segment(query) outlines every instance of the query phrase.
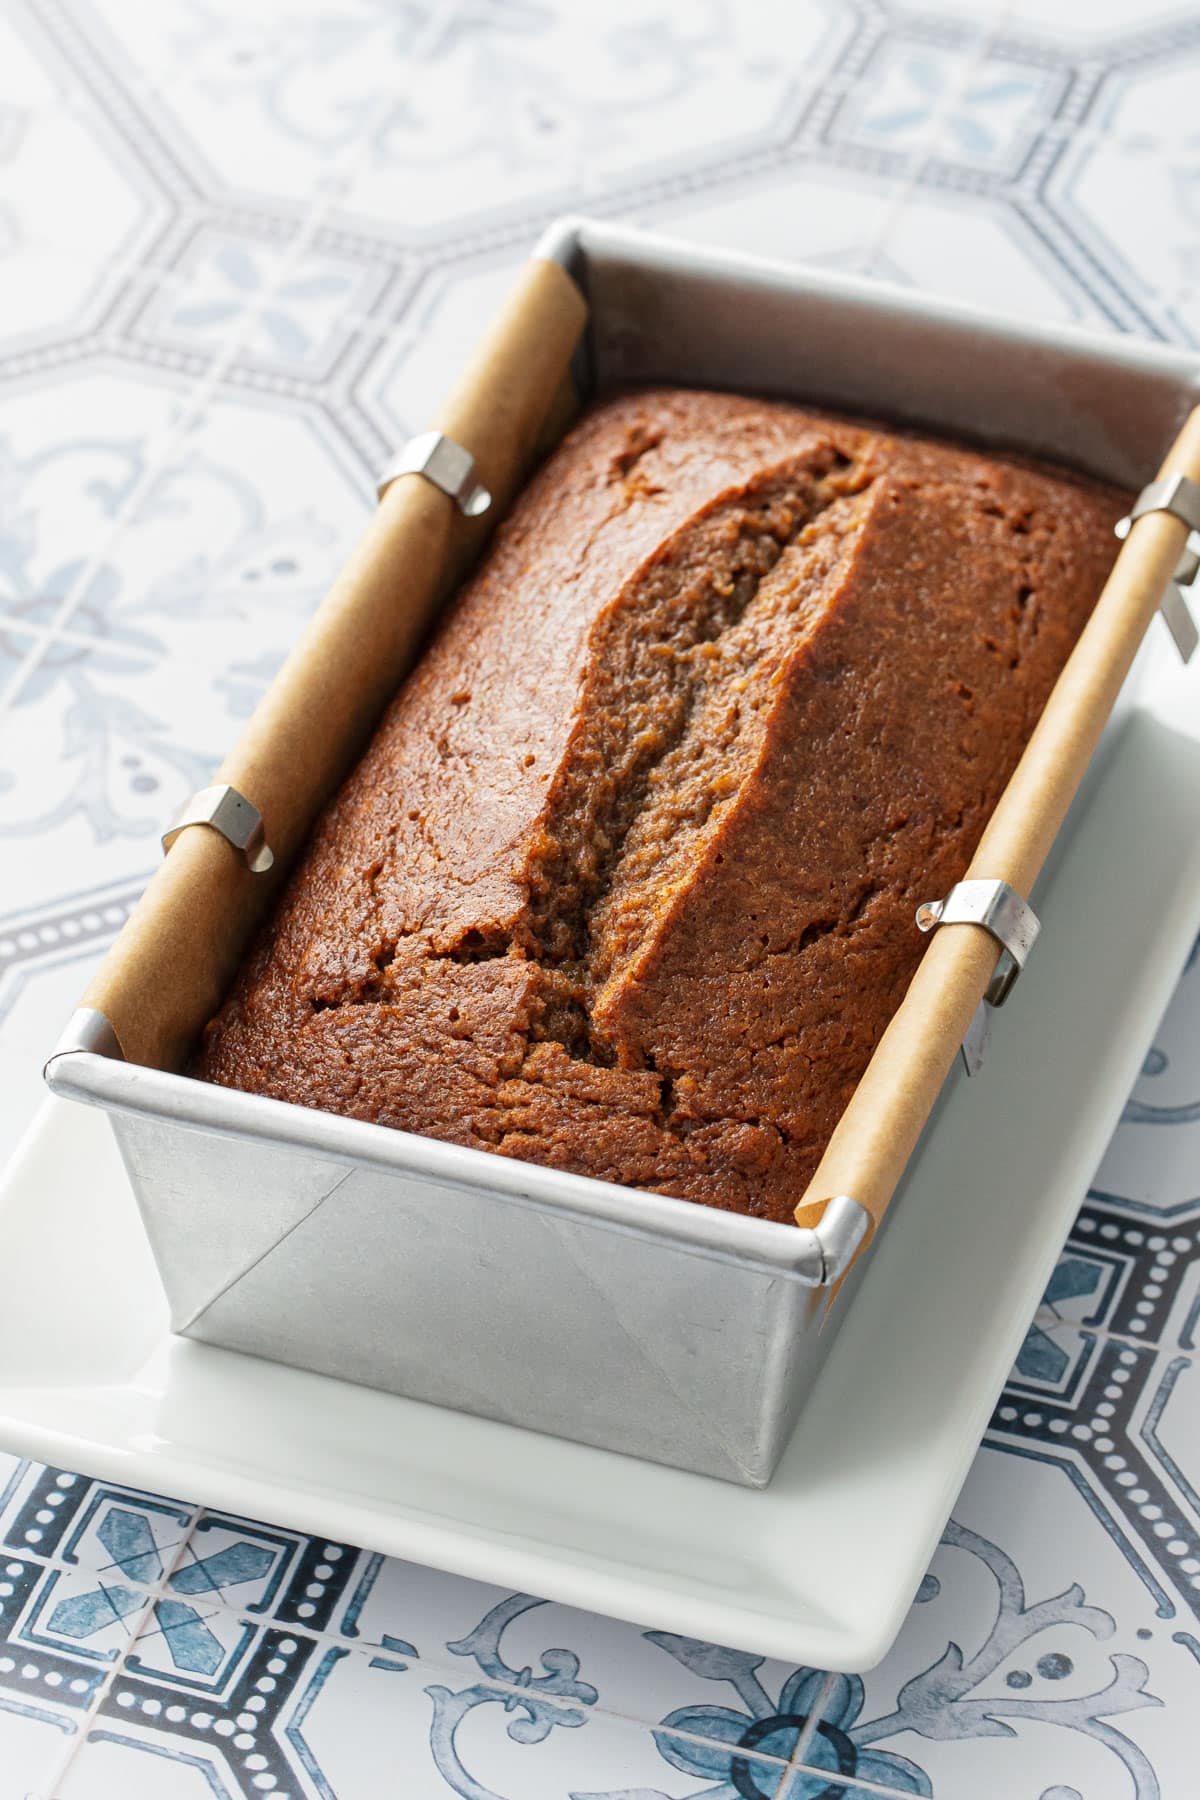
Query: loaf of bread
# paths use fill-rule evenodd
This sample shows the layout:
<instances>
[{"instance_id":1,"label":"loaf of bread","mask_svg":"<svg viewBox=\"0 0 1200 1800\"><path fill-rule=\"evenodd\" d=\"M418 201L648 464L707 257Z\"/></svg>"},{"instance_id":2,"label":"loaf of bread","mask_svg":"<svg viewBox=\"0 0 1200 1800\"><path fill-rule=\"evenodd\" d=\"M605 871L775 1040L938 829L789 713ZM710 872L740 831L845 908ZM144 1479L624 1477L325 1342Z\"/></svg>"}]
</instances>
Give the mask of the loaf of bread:
<instances>
[{"instance_id":1,"label":"loaf of bread","mask_svg":"<svg viewBox=\"0 0 1200 1800\"><path fill-rule=\"evenodd\" d=\"M595 405L531 482L313 836L192 1066L202 1078L485 1150L786 1222L924 950L913 910L958 880L1109 570L1123 496L1068 474L749 398L675 390L632 392Z\"/></svg>"}]
</instances>

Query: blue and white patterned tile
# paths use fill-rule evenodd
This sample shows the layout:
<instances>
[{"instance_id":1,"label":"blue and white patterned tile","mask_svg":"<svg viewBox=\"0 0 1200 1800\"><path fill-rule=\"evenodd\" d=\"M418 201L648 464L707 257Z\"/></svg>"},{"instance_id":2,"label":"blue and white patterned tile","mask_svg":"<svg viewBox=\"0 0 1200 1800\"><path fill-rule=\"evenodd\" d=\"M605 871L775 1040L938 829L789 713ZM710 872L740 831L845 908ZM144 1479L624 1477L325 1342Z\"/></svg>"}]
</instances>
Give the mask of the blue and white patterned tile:
<instances>
[{"instance_id":1,"label":"blue and white patterned tile","mask_svg":"<svg viewBox=\"0 0 1200 1800\"><path fill-rule=\"evenodd\" d=\"M207 187L226 186L274 203L284 216L296 216L337 183L343 165L390 102L387 68L381 62L379 39L406 26L381 3L270 5L247 11L216 0L169 0L151 9L134 0L116 0L102 8L75 7L75 24L88 53L98 56L126 92L143 96L154 124L169 139L172 155L187 166L191 179Z\"/></svg>"},{"instance_id":2,"label":"blue and white patterned tile","mask_svg":"<svg viewBox=\"0 0 1200 1800\"><path fill-rule=\"evenodd\" d=\"M8 1653L23 1647L39 1662L40 1683L51 1691L61 1684L52 1678L79 1664L80 1676L67 1676L67 1685L82 1694L78 1680L89 1681L89 1696L98 1689L105 1674L126 1657L153 1605L150 1588L125 1579L118 1571L101 1574L85 1569L64 1569L13 1558L0 1563L19 1593L21 1580L32 1575L31 1589L8 1635ZM22 1576L9 1574L20 1566Z\"/></svg>"},{"instance_id":3,"label":"blue and white patterned tile","mask_svg":"<svg viewBox=\"0 0 1200 1800\"><path fill-rule=\"evenodd\" d=\"M94 373L10 399L5 409L5 442L0 452L6 501L0 546L0 837L41 837L64 827L64 840L55 858L11 858L4 898L8 907L36 900L63 882L62 870L81 866L95 842L110 844L127 833L126 819L148 777L139 762L144 749L173 767L180 760L154 716L118 692L123 679L148 669L163 642L133 620L114 619L113 605L119 586L116 568L122 538L180 421L180 397L166 386ZM124 871L110 860L108 871L93 865L92 875Z\"/></svg>"},{"instance_id":4,"label":"blue and white patterned tile","mask_svg":"<svg viewBox=\"0 0 1200 1800\"><path fill-rule=\"evenodd\" d=\"M32 669L23 700L6 715L0 749L0 834L9 845L6 900L30 908L46 895L48 869L53 867L60 890L71 880L69 871L88 867L90 875L117 879L146 864L148 843L162 815L141 790L147 781L179 802L200 783L194 778L208 765L173 743L165 718L135 704L119 685L122 674L144 678L154 665L137 661L130 672L124 656L59 642ZM38 844L37 854L14 855L15 844Z\"/></svg>"},{"instance_id":5,"label":"blue and white patterned tile","mask_svg":"<svg viewBox=\"0 0 1200 1800\"><path fill-rule=\"evenodd\" d=\"M169 1588L156 1596L135 1644L129 1648L122 1665L122 1677L140 1683L138 1709L147 1716L157 1716L172 1697L218 1699L227 1696L251 1665L263 1638L259 1621L242 1617L209 1599L176 1597ZM162 1704L153 1703L156 1692Z\"/></svg>"},{"instance_id":6,"label":"blue and white patterned tile","mask_svg":"<svg viewBox=\"0 0 1200 1800\"><path fill-rule=\"evenodd\" d=\"M1195 150L1195 131L1192 100L1200 73L1200 33L1193 10L1176 16L1176 29L1137 34L1124 53L1116 45L1098 83L1095 98L1086 118L1090 132L1104 135L1116 149L1137 162L1138 153L1153 149Z\"/></svg>"},{"instance_id":7,"label":"blue and white patterned tile","mask_svg":"<svg viewBox=\"0 0 1200 1800\"><path fill-rule=\"evenodd\" d=\"M6 1486L0 1509L0 1549L50 1560L106 1578L152 1587L170 1570L186 1543L196 1509L180 1502L30 1461Z\"/></svg>"},{"instance_id":8,"label":"blue and white patterned tile","mask_svg":"<svg viewBox=\"0 0 1200 1800\"><path fill-rule=\"evenodd\" d=\"M320 1654L316 1642L239 1624L232 1614L217 1623L216 1633L189 1618L173 1659L169 1640L175 1629L170 1615L147 1620L146 1643L139 1642L130 1661L109 1688L85 1745L73 1760L55 1799L81 1794L129 1796L129 1800L208 1791L221 1796L313 1793L310 1786L292 1785L293 1769L275 1731L296 1690L302 1689Z\"/></svg>"},{"instance_id":9,"label":"blue and white patterned tile","mask_svg":"<svg viewBox=\"0 0 1200 1800\"><path fill-rule=\"evenodd\" d=\"M789 1665L613 1620L401 1561L219 1515L204 1514L167 1586L168 1594L218 1602L229 1609L391 1654L399 1643L411 1647L424 1662L462 1678L525 1689L531 1681L551 1684L570 1668L596 1697L598 1707L654 1725L703 1736L710 1729L764 1732L763 1723L789 1711L796 1673ZM767 1749L786 1754L797 1732L787 1726L766 1728Z\"/></svg>"},{"instance_id":10,"label":"blue and white patterned tile","mask_svg":"<svg viewBox=\"0 0 1200 1800\"><path fill-rule=\"evenodd\" d=\"M478 1624L496 1609L514 1600L511 1590L364 1550L351 1566L329 1627L340 1638L364 1647L381 1647L402 1640L412 1645L421 1658L454 1667L459 1652L448 1647L467 1641ZM490 1678L505 1678L495 1657ZM538 1660L538 1649L524 1655L525 1663Z\"/></svg>"},{"instance_id":11,"label":"blue and white patterned tile","mask_svg":"<svg viewBox=\"0 0 1200 1800\"><path fill-rule=\"evenodd\" d=\"M1163 1346L1194 1353L1200 1351L1200 1238L1200 1197L1190 1216L1172 1221L1182 1229L1171 1237L1170 1244L1182 1265L1174 1282L1169 1313L1160 1338ZM1175 1249L1176 1244L1183 1241L1185 1231L1191 1241L1187 1249Z\"/></svg>"},{"instance_id":12,"label":"blue and white patterned tile","mask_svg":"<svg viewBox=\"0 0 1200 1800\"><path fill-rule=\"evenodd\" d=\"M255 1592L254 1612L276 1628L326 1631L330 1642L348 1638L386 1659L419 1655L423 1669L455 1685L503 1686L562 1704L579 1703L681 1736L785 1759L794 1749L822 1678L777 1661L611 1620L392 1559L363 1555L355 1561L346 1547L301 1539L253 1523L206 1516L166 1588L171 1597L184 1589L199 1607L210 1595L230 1609L223 1620L211 1606L203 1616L210 1631L234 1642L249 1620L236 1623L233 1610Z\"/></svg>"},{"instance_id":13,"label":"blue and white patterned tile","mask_svg":"<svg viewBox=\"0 0 1200 1800\"><path fill-rule=\"evenodd\" d=\"M336 1796L338 1800L377 1800L385 1793L403 1792L406 1800L479 1800L483 1794L507 1800L558 1800L568 1793L582 1800L684 1800L701 1793L709 1800L735 1800L738 1794L785 1800L786 1764L729 1743L679 1737L595 1711L586 1684L562 1680L549 1692L533 1683L517 1693L474 1678L448 1684L444 1675L413 1659L402 1643L374 1655L256 1625L245 1658L209 1688L181 1677L169 1695L132 1659L108 1692L88 1740L61 1787L61 1800L118 1792L132 1800L185 1792L179 1767L202 1770L213 1792L227 1795Z\"/></svg>"},{"instance_id":14,"label":"blue and white patterned tile","mask_svg":"<svg viewBox=\"0 0 1200 1800\"><path fill-rule=\"evenodd\" d=\"M29 908L0 913L0 1042L43 1043L46 1013L61 1015L62 1004L72 1002L90 968L98 961L128 915L150 872L148 867L119 883L101 887L80 886L51 902L43 893ZM71 870L56 871L58 880L69 879Z\"/></svg>"},{"instance_id":15,"label":"blue and white patterned tile","mask_svg":"<svg viewBox=\"0 0 1200 1800\"><path fill-rule=\"evenodd\" d=\"M1162 1505L1145 1501L1138 1507L1143 1531L1157 1539L1160 1561L1171 1574L1192 1615L1190 1631L1200 1633L1200 1363L1172 1348L1160 1351L1139 1402L1134 1422L1135 1440L1144 1446L1147 1466L1153 1469L1161 1484Z\"/></svg>"},{"instance_id":16,"label":"blue and white patterned tile","mask_svg":"<svg viewBox=\"0 0 1200 1800\"><path fill-rule=\"evenodd\" d=\"M209 779L228 737L224 695L173 659L163 662L133 657L87 639L69 640L59 637L32 671L25 689L6 719L0 755L0 835L37 848L37 854L14 858L7 899L28 906L46 892L46 866L56 867L60 894L84 868L93 877L115 883L143 872L156 851L160 832L186 798Z\"/></svg>"},{"instance_id":17,"label":"blue and white patterned tile","mask_svg":"<svg viewBox=\"0 0 1200 1800\"><path fill-rule=\"evenodd\" d=\"M387 225L403 241L433 243L538 218L610 196L697 178L731 158L768 155L787 138L796 117L797 93L822 80L853 23L807 0L781 10L770 0L755 0L737 8L704 5L648 18L637 0L621 0L603 9L585 9L560 1L555 5L479 7L468 30L466 18L425 14L424 29L377 36L377 52L398 103L355 174L343 206Z\"/></svg>"},{"instance_id":18,"label":"blue and white patterned tile","mask_svg":"<svg viewBox=\"0 0 1200 1800\"><path fill-rule=\"evenodd\" d=\"M1045 1461L1033 1446L1017 1456L989 1448L981 1452L899 1641L878 1669L862 1678L835 1677L823 1717L854 1746L855 1770L901 1792L1007 1800L1016 1794L1115 1800L1187 1793L1192 1758L1178 1724L1200 1700L1194 1617L1179 1592L1146 1579L1065 1461ZM820 1732L808 1759L834 1770L837 1739ZM887 1758L905 1759L889 1771Z\"/></svg>"},{"instance_id":19,"label":"blue and white patterned tile","mask_svg":"<svg viewBox=\"0 0 1200 1800\"><path fill-rule=\"evenodd\" d=\"M1195 1095L1200 1036L1200 959L1194 951L1095 1178L1095 1185L1072 1230L1023 1354L1030 1367L1045 1353L1052 1363L1067 1355L1065 1334L1073 1326L1089 1326L1147 1342L1195 1350L1200 1316L1200 1108ZM1051 1349L1047 1331L1059 1346Z\"/></svg>"},{"instance_id":20,"label":"blue and white patterned tile","mask_svg":"<svg viewBox=\"0 0 1200 1800\"><path fill-rule=\"evenodd\" d=\"M888 157L936 154L947 165L993 174L1013 174L1020 166L1043 122L1055 112L1065 84L1062 76L1033 62L988 49L982 26L977 41L944 45L901 29L881 43L861 81L839 108L829 132L832 143L878 152Z\"/></svg>"},{"instance_id":21,"label":"blue and white patterned tile","mask_svg":"<svg viewBox=\"0 0 1200 1800\"><path fill-rule=\"evenodd\" d=\"M1181 1314L1190 1307L1200 1255L1200 1206L1160 1222L1105 1194L1092 1193L1081 1210L1044 1297L1039 1319L1051 1317L1057 1323L1086 1325L1149 1344L1172 1338L1182 1327Z\"/></svg>"},{"instance_id":22,"label":"blue and white patterned tile","mask_svg":"<svg viewBox=\"0 0 1200 1800\"><path fill-rule=\"evenodd\" d=\"M116 55L148 71L195 161L221 180L295 206L309 196L339 156L345 165L370 136L370 156L360 159L343 205L387 223L392 232L443 237L480 218L559 204L567 192L589 193L656 160L716 159L747 140L770 139L773 119L785 109L796 68L821 74L847 27L809 0L789 9L786 22L766 0L732 11L712 5L647 21L633 0L595 11L566 5L482 5L463 13L419 5L399 14L382 0L245 12L173 0L150 22L132 0L121 0L103 15Z\"/></svg>"},{"instance_id":23,"label":"blue and white patterned tile","mask_svg":"<svg viewBox=\"0 0 1200 1800\"><path fill-rule=\"evenodd\" d=\"M29 1469L42 1466L30 1463L22 1457L13 1452L0 1448L0 1523L7 1516L10 1502L25 1480Z\"/></svg>"},{"instance_id":24,"label":"blue and white patterned tile","mask_svg":"<svg viewBox=\"0 0 1200 1800\"><path fill-rule=\"evenodd\" d=\"M214 1602L250 1617L312 1633L335 1629L335 1621L351 1608L352 1596L363 1593L363 1573L357 1568L361 1554L353 1547L226 1514L203 1511L167 1586L170 1594ZM351 1626L347 1636L360 1636Z\"/></svg>"},{"instance_id":25,"label":"blue and white patterned tile","mask_svg":"<svg viewBox=\"0 0 1200 1800\"><path fill-rule=\"evenodd\" d=\"M1117 1329L1117 1301L1128 1292L1131 1268L1136 1273L1148 1250L1146 1228L1120 1218L1103 1206L1085 1205L1078 1217L1044 1293L1038 1314L1039 1323L1051 1318L1056 1325Z\"/></svg>"},{"instance_id":26,"label":"blue and white patterned tile","mask_svg":"<svg viewBox=\"0 0 1200 1800\"><path fill-rule=\"evenodd\" d=\"M123 1582L102 1581L82 1571L57 1569L33 1558L0 1552L0 1793L4 1800L18 1800L28 1793L50 1796L56 1775L77 1742L88 1713L133 1640L150 1603L149 1591Z\"/></svg>"},{"instance_id":27,"label":"blue and white patterned tile","mask_svg":"<svg viewBox=\"0 0 1200 1800\"><path fill-rule=\"evenodd\" d=\"M1092 1369L1102 1340L1098 1333L1059 1319L1049 1309L1041 1309L1028 1329L994 1418L1000 1427L1017 1419L1022 1407L1035 1410L1049 1397L1069 1408Z\"/></svg>"},{"instance_id":28,"label":"blue and white patterned tile","mask_svg":"<svg viewBox=\"0 0 1200 1800\"><path fill-rule=\"evenodd\" d=\"M142 631L190 665L226 673L268 655L281 661L367 520L374 498L370 475L340 432L315 408L293 411L263 397L225 395L213 398L192 421L187 436L157 472L126 532L104 615L113 630Z\"/></svg>"},{"instance_id":29,"label":"blue and white patterned tile","mask_svg":"<svg viewBox=\"0 0 1200 1800\"><path fill-rule=\"evenodd\" d=\"M873 1783L861 1783L846 1775L835 1762L833 1766L838 1770L835 1780L831 1782L829 1768L814 1768L797 1765L790 1774L787 1784L780 1789L775 1800L831 1800L831 1795L837 1795L839 1800L893 1800L895 1794L906 1790L884 1789ZM948 1800L972 1800L971 1795L950 1796ZM1051 1800L1068 1800L1064 1795Z\"/></svg>"},{"instance_id":30,"label":"blue and white patterned tile","mask_svg":"<svg viewBox=\"0 0 1200 1800\"><path fill-rule=\"evenodd\" d=\"M276 372L308 384L326 377L394 278L393 262L381 254L376 260L318 249L294 232L270 234L224 226L201 228L178 261L170 280L152 288L131 323L131 334L138 343L166 345L190 355L219 348L225 367Z\"/></svg>"},{"instance_id":31,"label":"blue and white patterned tile","mask_svg":"<svg viewBox=\"0 0 1200 1800\"><path fill-rule=\"evenodd\" d=\"M1198 944L1170 1005L1094 1181L1095 1189L1131 1215L1159 1221L1167 1230L1175 1219L1189 1215L1200 1197L1200 948Z\"/></svg>"},{"instance_id":32,"label":"blue and white patterned tile","mask_svg":"<svg viewBox=\"0 0 1200 1800\"><path fill-rule=\"evenodd\" d=\"M1064 147L1046 181L1046 197L1068 233L1078 238L1128 289L1142 297L1152 327L1162 335L1196 342L1200 334L1200 250L1196 249L1200 213L1200 159L1185 98L1200 76L1200 45L1186 53L1165 45L1162 57L1112 74L1088 120L1088 128Z\"/></svg>"},{"instance_id":33,"label":"blue and white patterned tile","mask_svg":"<svg viewBox=\"0 0 1200 1800\"><path fill-rule=\"evenodd\" d=\"M5 397L0 443L0 621L6 634L0 641L0 701L23 685L29 653L26 643L9 644L8 631L48 630L71 619L101 636L114 582L111 559L123 528L148 489L151 477L183 426L187 411L186 390L152 373L109 370L98 366L84 373L65 371L24 391L10 390ZM145 651L158 647L140 638L112 648Z\"/></svg>"},{"instance_id":34,"label":"blue and white patterned tile","mask_svg":"<svg viewBox=\"0 0 1200 1800\"><path fill-rule=\"evenodd\" d=\"M770 1722L804 1709L793 1704L798 1672L783 1662L727 1649L628 1622L591 1615L531 1596L471 1581L392 1558L362 1556L329 1627L356 1642L385 1648L401 1640L414 1645L423 1661L461 1674L461 1678L524 1687L567 1670L588 1686L599 1709L686 1734L751 1736L774 1754L789 1755L797 1736L796 1727Z\"/></svg>"},{"instance_id":35,"label":"blue and white patterned tile","mask_svg":"<svg viewBox=\"0 0 1200 1800\"><path fill-rule=\"evenodd\" d=\"M66 577L53 639L40 645L17 633L9 657L15 691L0 747L0 832L39 841L42 860L19 867L6 899L27 904L46 889L46 858L60 870L87 867L93 878L115 880L150 863L160 831L181 802L206 779L322 593L367 513L367 482L358 477L352 453L312 421L306 430L265 405L218 401L195 420L183 450L151 477L116 541L96 556L88 583ZM47 607L33 575L23 575L31 555L21 559L21 605Z\"/></svg>"},{"instance_id":36,"label":"blue and white patterned tile","mask_svg":"<svg viewBox=\"0 0 1200 1800\"><path fill-rule=\"evenodd\" d=\"M993 48L966 74L945 105L936 151L937 160L954 170L963 169L996 176L1016 176L1043 126L1055 119L1070 84L1065 70L1044 66L1040 58L1026 59Z\"/></svg>"},{"instance_id":37,"label":"blue and white patterned tile","mask_svg":"<svg viewBox=\"0 0 1200 1800\"><path fill-rule=\"evenodd\" d=\"M1019 1363L994 1414L989 1442L1059 1469L1088 1504L1160 1607L1167 1607L1172 1586L1183 1597L1187 1607L1200 1618L1200 1518L1191 1477L1161 1445L1156 1423L1170 1412L1172 1421L1193 1417L1191 1359L1172 1347L1162 1351L1064 1327L1049 1327L1038 1347L1037 1368ZM1060 1351L1067 1368L1067 1379L1043 1374L1051 1349Z\"/></svg>"}]
</instances>

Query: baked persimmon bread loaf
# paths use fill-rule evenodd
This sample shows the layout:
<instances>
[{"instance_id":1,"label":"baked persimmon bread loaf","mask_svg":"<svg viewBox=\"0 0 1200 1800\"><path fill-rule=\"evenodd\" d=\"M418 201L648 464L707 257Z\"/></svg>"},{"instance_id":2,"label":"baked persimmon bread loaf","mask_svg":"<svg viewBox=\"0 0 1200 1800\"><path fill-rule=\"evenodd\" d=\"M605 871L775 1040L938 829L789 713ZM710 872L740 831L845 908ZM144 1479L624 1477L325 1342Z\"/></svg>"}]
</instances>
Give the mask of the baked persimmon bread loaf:
<instances>
[{"instance_id":1,"label":"baked persimmon bread loaf","mask_svg":"<svg viewBox=\"0 0 1200 1800\"><path fill-rule=\"evenodd\" d=\"M913 911L958 880L1108 573L1124 496L1067 473L729 394L656 389L595 404L529 484L311 838L190 1071L217 1083L752 1215L787 1221L924 950Z\"/></svg>"}]
</instances>

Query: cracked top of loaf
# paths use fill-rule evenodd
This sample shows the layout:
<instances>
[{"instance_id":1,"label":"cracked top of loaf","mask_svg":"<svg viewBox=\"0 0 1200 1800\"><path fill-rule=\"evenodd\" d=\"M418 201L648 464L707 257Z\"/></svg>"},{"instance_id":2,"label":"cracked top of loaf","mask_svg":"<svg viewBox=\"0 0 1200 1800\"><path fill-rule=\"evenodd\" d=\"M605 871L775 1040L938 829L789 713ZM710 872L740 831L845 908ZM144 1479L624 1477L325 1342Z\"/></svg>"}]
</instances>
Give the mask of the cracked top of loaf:
<instances>
[{"instance_id":1,"label":"cracked top of loaf","mask_svg":"<svg viewBox=\"0 0 1200 1800\"><path fill-rule=\"evenodd\" d=\"M770 1219L787 1220L922 954L913 910L959 878L1110 568L1124 496L1067 474L757 400L697 391L642 390L596 404L531 481L314 834L191 1066L203 1079Z\"/></svg>"}]
</instances>

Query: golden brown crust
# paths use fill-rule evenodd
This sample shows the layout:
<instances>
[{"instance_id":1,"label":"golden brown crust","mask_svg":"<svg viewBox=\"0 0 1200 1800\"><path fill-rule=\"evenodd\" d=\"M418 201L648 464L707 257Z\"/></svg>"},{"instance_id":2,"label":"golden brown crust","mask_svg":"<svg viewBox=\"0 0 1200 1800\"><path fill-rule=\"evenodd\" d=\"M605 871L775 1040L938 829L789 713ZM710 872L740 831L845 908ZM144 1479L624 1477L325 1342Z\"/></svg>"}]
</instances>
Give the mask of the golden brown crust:
<instances>
[{"instance_id":1,"label":"golden brown crust","mask_svg":"<svg viewBox=\"0 0 1200 1800\"><path fill-rule=\"evenodd\" d=\"M1106 576L1123 496L1057 473L735 396L667 390L628 394L593 408L529 487L315 834L197 1057L192 1072L213 1081L756 1215L786 1220L920 957L913 908L957 880Z\"/></svg>"}]
</instances>

